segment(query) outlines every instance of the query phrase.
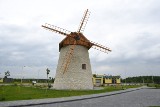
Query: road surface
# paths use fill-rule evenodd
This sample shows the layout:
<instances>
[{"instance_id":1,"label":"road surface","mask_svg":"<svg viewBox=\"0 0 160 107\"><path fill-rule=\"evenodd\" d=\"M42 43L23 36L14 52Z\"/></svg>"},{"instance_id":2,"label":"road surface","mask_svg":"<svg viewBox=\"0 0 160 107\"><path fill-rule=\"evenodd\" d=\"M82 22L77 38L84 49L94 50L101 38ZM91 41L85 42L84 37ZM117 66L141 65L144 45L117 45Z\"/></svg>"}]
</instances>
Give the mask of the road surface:
<instances>
[{"instance_id":1,"label":"road surface","mask_svg":"<svg viewBox=\"0 0 160 107\"><path fill-rule=\"evenodd\" d=\"M57 103L46 104L36 105L32 105L29 107L141 107L156 106L160 105L160 89L142 89L138 90L130 92L120 94L109 96L94 98L82 100L74 101L65 102Z\"/></svg>"}]
</instances>

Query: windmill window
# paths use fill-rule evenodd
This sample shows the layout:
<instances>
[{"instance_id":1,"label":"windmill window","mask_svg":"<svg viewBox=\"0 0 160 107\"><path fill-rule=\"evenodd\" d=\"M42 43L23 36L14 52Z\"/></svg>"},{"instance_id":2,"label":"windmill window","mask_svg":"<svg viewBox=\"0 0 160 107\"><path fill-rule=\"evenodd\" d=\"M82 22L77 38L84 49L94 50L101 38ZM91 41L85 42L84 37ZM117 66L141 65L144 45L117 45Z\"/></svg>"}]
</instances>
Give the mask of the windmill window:
<instances>
[{"instance_id":1,"label":"windmill window","mask_svg":"<svg viewBox=\"0 0 160 107\"><path fill-rule=\"evenodd\" d=\"M82 64L82 69L86 69L86 64Z\"/></svg>"}]
</instances>

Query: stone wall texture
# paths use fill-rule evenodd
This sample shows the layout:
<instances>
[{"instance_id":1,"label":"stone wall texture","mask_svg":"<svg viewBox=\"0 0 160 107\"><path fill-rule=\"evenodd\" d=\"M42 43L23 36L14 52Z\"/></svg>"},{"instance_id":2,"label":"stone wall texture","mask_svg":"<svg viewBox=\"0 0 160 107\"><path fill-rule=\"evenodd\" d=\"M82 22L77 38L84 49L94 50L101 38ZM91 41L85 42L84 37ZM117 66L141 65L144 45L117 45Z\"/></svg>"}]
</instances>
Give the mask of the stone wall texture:
<instances>
[{"instance_id":1,"label":"stone wall texture","mask_svg":"<svg viewBox=\"0 0 160 107\"><path fill-rule=\"evenodd\" d=\"M71 46L71 45L68 46L64 46L66 47L61 48L59 58L58 64L57 66L55 79L53 87L55 89L63 89L80 90L89 90L93 89L92 76L92 74L90 62L88 50L87 48L83 46L77 45L76 46L74 50L74 53L71 59L71 61L67 70L65 73L63 73L64 71L63 67L61 67L64 60L65 62L65 56ZM86 64L86 69L82 69L82 64Z\"/></svg>"}]
</instances>

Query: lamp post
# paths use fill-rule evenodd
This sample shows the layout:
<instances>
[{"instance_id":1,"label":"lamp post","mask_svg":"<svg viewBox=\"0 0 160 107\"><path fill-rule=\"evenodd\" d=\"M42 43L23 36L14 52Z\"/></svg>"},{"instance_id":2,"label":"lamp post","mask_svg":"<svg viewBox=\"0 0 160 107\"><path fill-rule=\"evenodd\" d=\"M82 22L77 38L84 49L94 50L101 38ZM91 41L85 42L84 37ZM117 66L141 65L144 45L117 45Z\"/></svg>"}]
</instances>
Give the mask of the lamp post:
<instances>
[{"instance_id":1,"label":"lamp post","mask_svg":"<svg viewBox=\"0 0 160 107\"><path fill-rule=\"evenodd\" d=\"M143 78L143 87L144 85L144 76Z\"/></svg>"},{"instance_id":2,"label":"lamp post","mask_svg":"<svg viewBox=\"0 0 160 107\"><path fill-rule=\"evenodd\" d=\"M23 80L23 71L24 67L25 67L27 66L22 66L22 70L21 79L21 85L23 81L22 78Z\"/></svg>"},{"instance_id":3,"label":"lamp post","mask_svg":"<svg viewBox=\"0 0 160 107\"><path fill-rule=\"evenodd\" d=\"M37 82L38 84L39 77L39 73L40 69L38 69L38 73Z\"/></svg>"}]
</instances>

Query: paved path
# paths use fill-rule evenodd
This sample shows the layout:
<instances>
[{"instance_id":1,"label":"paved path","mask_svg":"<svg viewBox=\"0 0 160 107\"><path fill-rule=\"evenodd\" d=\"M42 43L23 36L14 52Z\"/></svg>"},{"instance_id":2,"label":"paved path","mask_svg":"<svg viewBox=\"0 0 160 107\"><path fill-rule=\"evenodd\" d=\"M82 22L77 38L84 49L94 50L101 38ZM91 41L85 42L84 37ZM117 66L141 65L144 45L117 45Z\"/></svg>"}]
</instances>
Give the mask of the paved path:
<instances>
[{"instance_id":1,"label":"paved path","mask_svg":"<svg viewBox=\"0 0 160 107\"><path fill-rule=\"evenodd\" d=\"M160 107L160 89L156 89L138 88L134 88L136 89L131 89L114 92L100 94L90 95L81 96L73 97L61 98L57 98L33 100L12 101L6 102L0 102L0 106L23 106L42 107L140 107L155 106L159 105Z\"/></svg>"}]
</instances>

